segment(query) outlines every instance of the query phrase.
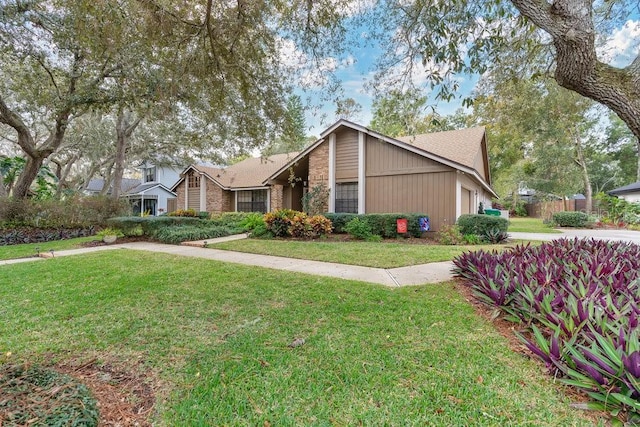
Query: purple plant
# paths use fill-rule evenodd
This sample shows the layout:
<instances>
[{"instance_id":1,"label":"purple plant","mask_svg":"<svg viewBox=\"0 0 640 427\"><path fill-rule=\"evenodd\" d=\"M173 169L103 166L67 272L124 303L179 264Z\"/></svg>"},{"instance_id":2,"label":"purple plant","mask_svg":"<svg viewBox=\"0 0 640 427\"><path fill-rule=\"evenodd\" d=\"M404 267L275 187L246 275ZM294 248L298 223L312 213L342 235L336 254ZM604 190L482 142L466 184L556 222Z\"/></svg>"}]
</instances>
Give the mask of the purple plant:
<instances>
[{"instance_id":1,"label":"purple plant","mask_svg":"<svg viewBox=\"0 0 640 427\"><path fill-rule=\"evenodd\" d=\"M628 243L598 241L591 239L559 239L539 246L519 245L500 253L482 251L465 253L454 259L454 272L470 286L477 297L486 304L498 307L514 320L525 323L532 333L519 337L531 351L543 360L553 374L562 377L564 381L585 391L595 401L589 407L607 410L621 419L640 420L640 341L639 336L640 300L640 246Z\"/></svg>"}]
</instances>

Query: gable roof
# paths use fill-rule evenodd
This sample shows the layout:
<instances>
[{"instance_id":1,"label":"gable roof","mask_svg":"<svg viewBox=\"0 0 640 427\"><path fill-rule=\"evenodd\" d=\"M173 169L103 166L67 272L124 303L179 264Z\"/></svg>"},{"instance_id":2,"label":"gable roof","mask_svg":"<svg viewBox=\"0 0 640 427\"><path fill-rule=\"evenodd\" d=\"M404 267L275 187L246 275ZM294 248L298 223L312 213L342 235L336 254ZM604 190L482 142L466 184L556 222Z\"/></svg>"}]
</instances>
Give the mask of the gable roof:
<instances>
[{"instance_id":1,"label":"gable roof","mask_svg":"<svg viewBox=\"0 0 640 427\"><path fill-rule=\"evenodd\" d=\"M425 134L399 138L392 138L347 120L342 119L335 123L323 132L318 140L294 157L286 164L264 180L265 184L279 175L286 169L315 149L331 134L341 127L346 127L362 132L380 140L407 150L474 176L486 190L496 197L497 195L490 185L490 178L484 127L478 127L466 129ZM476 155L481 152L486 166L486 172L484 177L475 167Z\"/></svg>"},{"instance_id":2,"label":"gable roof","mask_svg":"<svg viewBox=\"0 0 640 427\"><path fill-rule=\"evenodd\" d=\"M187 173L191 169L203 174L209 179L222 188L228 190L234 190L252 188L265 187L264 181L276 171L289 163L298 153L294 152L290 153L278 154L266 157L249 158L225 168L217 168L200 165L191 165L184 170L181 174L181 178L172 188L174 191L183 180Z\"/></svg>"},{"instance_id":3,"label":"gable roof","mask_svg":"<svg viewBox=\"0 0 640 427\"><path fill-rule=\"evenodd\" d=\"M129 196L142 195L143 193L152 189L159 188L164 191L176 197L176 193L172 191L162 184L157 182L155 183L147 183L141 184L131 189L124 194L125 196Z\"/></svg>"},{"instance_id":4,"label":"gable roof","mask_svg":"<svg viewBox=\"0 0 640 427\"><path fill-rule=\"evenodd\" d=\"M640 192L640 181L621 187L615 189L608 192L608 194L613 195L621 195L631 193Z\"/></svg>"},{"instance_id":5,"label":"gable roof","mask_svg":"<svg viewBox=\"0 0 640 427\"><path fill-rule=\"evenodd\" d=\"M474 169L477 155L482 148L481 144L485 134L485 127L474 127L465 129L445 131L418 135L398 137L395 139L413 145L425 151L456 162L467 167Z\"/></svg>"}]
</instances>

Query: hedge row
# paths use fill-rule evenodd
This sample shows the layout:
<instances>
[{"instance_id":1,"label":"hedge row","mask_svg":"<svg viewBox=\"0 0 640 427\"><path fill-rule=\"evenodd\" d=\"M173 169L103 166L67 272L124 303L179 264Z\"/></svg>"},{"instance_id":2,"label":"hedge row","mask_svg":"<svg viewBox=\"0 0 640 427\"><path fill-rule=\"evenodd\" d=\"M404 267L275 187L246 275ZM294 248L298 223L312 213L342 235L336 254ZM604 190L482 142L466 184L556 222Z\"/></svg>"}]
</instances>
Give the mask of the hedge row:
<instances>
[{"instance_id":1,"label":"hedge row","mask_svg":"<svg viewBox=\"0 0 640 427\"><path fill-rule=\"evenodd\" d=\"M585 228L589 220L589 216L583 212L557 212L552 215L552 220L557 226L564 227Z\"/></svg>"},{"instance_id":2,"label":"hedge row","mask_svg":"<svg viewBox=\"0 0 640 427\"><path fill-rule=\"evenodd\" d=\"M501 217L479 214L464 214L459 217L457 221L458 226L462 235L470 235L485 236L494 232L506 233L508 226L508 220Z\"/></svg>"},{"instance_id":3,"label":"hedge row","mask_svg":"<svg viewBox=\"0 0 640 427\"><path fill-rule=\"evenodd\" d=\"M391 238L398 237L397 228L397 219L407 219L407 230L408 234L414 237L420 237L422 233L419 220L421 218L428 217L428 215L417 213L404 214L400 213L380 214L368 214L334 213L322 214L331 221L333 225L334 233L341 234L346 233L345 227L348 222L355 218L360 218L361 221L365 222L370 226L372 234L381 236L385 238Z\"/></svg>"}]
</instances>

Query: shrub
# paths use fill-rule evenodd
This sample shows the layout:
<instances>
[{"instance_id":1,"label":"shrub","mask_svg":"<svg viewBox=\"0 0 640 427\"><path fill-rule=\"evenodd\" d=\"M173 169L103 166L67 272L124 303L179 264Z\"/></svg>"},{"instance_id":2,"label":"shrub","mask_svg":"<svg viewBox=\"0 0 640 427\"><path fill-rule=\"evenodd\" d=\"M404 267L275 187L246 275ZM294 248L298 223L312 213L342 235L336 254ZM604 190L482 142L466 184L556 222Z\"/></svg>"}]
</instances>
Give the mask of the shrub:
<instances>
[{"instance_id":1,"label":"shrub","mask_svg":"<svg viewBox=\"0 0 640 427\"><path fill-rule=\"evenodd\" d=\"M122 231L116 228L107 227L96 233L96 236L100 238L104 238L106 236L111 236L124 237L124 235Z\"/></svg>"},{"instance_id":2,"label":"shrub","mask_svg":"<svg viewBox=\"0 0 640 427\"><path fill-rule=\"evenodd\" d=\"M399 236L396 223L397 219L407 219L408 228L407 233L414 237L422 237L422 231L420 227L419 218L428 217L426 214L413 213L407 214L401 213L379 214L368 214L360 215L348 213L330 213L325 216L332 221L335 233L346 233L345 227L348 222L357 217L370 224L372 235L379 235L385 238L394 238Z\"/></svg>"},{"instance_id":3,"label":"shrub","mask_svg":"<svg viewBox=\"0 0 640 427\"><path fill-rule=\"evenodd\" d=\"M331 233L331 222L325 217L321 215L317 215L310 217L303 212L296 211L288 209L281 209L276 211L268 213L264 215L264 220L267 230L276 237L282 237L289 236L301 238L312 238Z\"/></svg>"},{"instance_id":4,"label":"shrub","mask_svg":"<svg viewBox=\"0 0 640 427\"><path fill-rule=\"evenodd\" d=\"M250 237L255 238L268 238L273 237L273 235L267 228L263 221L263 224L258 225L249 233Z\"/></svg>"},{"instance_id":5,"label":"shrub","mask_svg":"<svg viewBox=\"0 0 640 427\"><path fill-rule=\"evenodd\" d=\"M438 234L438 243L445 245L457 245L463 242L463 236L460 229L457 225L442 225Z\"/></svg>"},{"instance_id":6,"label":"shrub","mask_svg":"<svg viewBox=\"0 0 640 427\"><path fill-rule=\"evenodd\" d=\"M140 229L143 235L155 238L155 234L160 230L167 227L182 225L201 226L206 226L207 222L195 217L167 216L158 217L150 216L141 217L137 216L121 217L110 218L106 221L111 227L121 229L125 235L138 235Z\"/></svg>"},{"instance_id":7,"label":"shrub","mask_svg":"<svg viewBox=\"0 0 640 427\"><path fill-rule=\"evenodd\" d=\"M558 212L553 214L552 219L554 223L558 226L562 227L566 227L585 228L589 220L589 216L583 212Z\"/></svg>"},{"instance_id":8,"label":"shrub","mask_svg":"<svg viewBox=\"0 0 640 427\"><path fill-rule=\"evenodd\" d=\"M51 200L18 199L6 198L0 199L0 221L8 226L44 228L84 228L105 225L108 218L129 213L131 208L124 199L115 200L111 198L98 196L84 197L77 196L59 200Z\"/></svg>"},{"instance_id":9,"label":"shrub","mask_svg":"<svg viewBox=\"0 0 640 427\"><path fill-rule=\"evenodd\" d=\"M257 215L261 217L264 215L258 212L225 212L223 213L217 213L212 215L209 221L213 224L219 226L238 227L242 228L242 223L246 218Z\"/></svg>"},{"instance_id":10,"label":"shrub","mask_svg":"<svg viewBox=\"0 0 640 427\"><path fill-rule=\"evenodd\" d=\"M266 213L264 216L264 220L268 230L276 237L286 237L289 233L289 227L291 224L291 220L296 212L290 209L281 209L273 212Z\"/></svg>"},{"instance_id":11,"label":"shrub","mask_svg":"<svg viewBox=\"0 0 640 427\"><path fill-rule=\"evenodd\" d=\"M194 209L191 208L187 209L179 209L168 214L168 216L173 217L198 217L198 214Z\"/></svg>"},{"instance_id":12,"label":"shrub","mask_svg":"<svg viewBox=\"0 0 640 427\"><path fill-rule=\"evenodd\" d=\"M506 232L502 231L497 228L486 230L484 234L479 238L488 243L493 244L497 244L502 243L508 240L509 236Z\"/></svg>"},{"instance_id":13,"label":"shrub","mask_svg":"<svg viewBox=\"0 0 640 427\"><path fill-rule=\"evenodd\" d=\"M519 337L531 351L544 361L552 374L561 378L565 383L578 387L594 400L587 407L610 412L622 420L640 421L640 246L622 242L610 242L582 239L559 239L536 247L519 245L502 253L479 251L465 253L454 259L455 271L473 291L480 300L503 311L509 319L529 325L531 333Z\"/></svg>"},{"instance_id":14,"label":"shrub","mask_svg":"<svg viewBox=\"0 0 640 427\"><path fill-rule=\"evenodd\" d=\"M348 213L325 213L324 216L330 220L332 224L333 228L333 232L337 234L343 234L347 233L345 229L346 224L350 222L354 218L358 217L358 214Z\"/></svg>"},{"instance_id":15,"label":"shrub","mask_svg":"<svg viewBox=\"0 0 640 427\"><path fill-rule=\"evenodd\" d=\"M236 234L237 229L221 226L211 226L207 227L188 225L183 225L181 226L168 226L158 230L155 234L154 237L161 242L171 244L179 244L186 241L192 241L210 239Z\"/></svg>"},{"instance_id":16,"label":"shrub","mask_svg":"<svg viewBox=\"0 0 640 427\"><path fill-rule=\"evenodd\" d=\"M495 216L472 214L467 214L459 216L457 223L461 233L464 235L469 234L474 234L480 236L484 235L491 230L496 229L502 232L507 232L508 224L508 220Z\"/></svg>"},{"instance_id":17,"label":"shrub","mask_svg":"<svg viewBox=\"0 0 640 427\"><path fill-rule=\"evenodd\" d=\"M266 225L262 214L258 213L249 213L249 214L237 224L246 231L250 231L255 229L256 227ZM266 231L266 226L265 229Z\"/></svg>"},{"instance_id":18,"label":"shrub","mask_svg":"<svg viewBox=\"0 0 640 427\"><path fill-rule=\"evenodd\" d=\"M473 234L467 234L462 236L462 241L463 239L464 244L471 245L477 245L482 243L482 241L481 237Z\"/></svg>"},{"instance_id":19,"label":"shrub","mask_svg":"<svg viewBox=\"0 0 640 427\"><path fill-rule=\"evenodd\" d=\"M345 225L344 229L348 234L358 239L365 240L369 238L373 235L370 224L357 216L350 221Z\"/></svg>"}]
</instances>

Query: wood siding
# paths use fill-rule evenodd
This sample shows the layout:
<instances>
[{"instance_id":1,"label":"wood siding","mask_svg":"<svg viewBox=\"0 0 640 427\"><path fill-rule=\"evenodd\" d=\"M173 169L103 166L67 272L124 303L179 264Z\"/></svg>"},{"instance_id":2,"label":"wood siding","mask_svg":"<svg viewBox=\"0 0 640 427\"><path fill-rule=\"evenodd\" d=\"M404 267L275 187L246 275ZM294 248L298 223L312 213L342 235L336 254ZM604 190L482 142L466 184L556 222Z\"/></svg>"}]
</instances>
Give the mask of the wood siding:
<instances>
[{"instance_id":1,"label":"wood siding","mask_svg":"<svg viewBox=\"0 0 640 427\"><path fill-rule=\"evenodd\" d=\"M461 190L461 214L463 215L472 213L471 209L472 203L473 205L471 198L471 191L467 189L463 188Z\"/></svg>"},{"instance_id":2,"label":"wood siding","mask_svg":"<svg viewBox=\"0 0 640 427\"><path fill-rule=\"evenodd\" d=\"M188 196L187 204L187 208L197 210L195 211L200 211L200 188L190 188L189 187L187 196Z\"/></svg>"},{"instance_id":3,"label":"wood siding","mask_svg":"<svg viewBox=\"0 0 640 427\"><path fill-rule=\"evenodd\" d=\"M430 218L431 228L436 231L445 223L451 224L455 222L456 190L456 174L454 169L411 152L380 141L368 136L366 148L366 213L384 213L407 212L426 213Z\"/></svg>"},{"instance_id":4,"label":"wood siding","mask_svg":"<svg viewBox=\"0 0 640 427\"><path fill-rule=\"evenodd\" d=\"M398 175L370 177L366 179L366 201L367 213L393 213L397 212L416 213L425 213L429 216L432 230L437 231L444 223L455 223L455 181L455 171L438 173Z\"/></svg>"},{"instance_id":5,"label":"wood siding","mask_svg":"<svg viewBox=\"0 0 640 427\"><path fill-rule=\"evenodd\" d=\"M336 160L335 162L336 172L335 176L336 182L343 182L358 181L358 132L355 130L349 129L336 133Z\"/></svg>"}]
</instances>

